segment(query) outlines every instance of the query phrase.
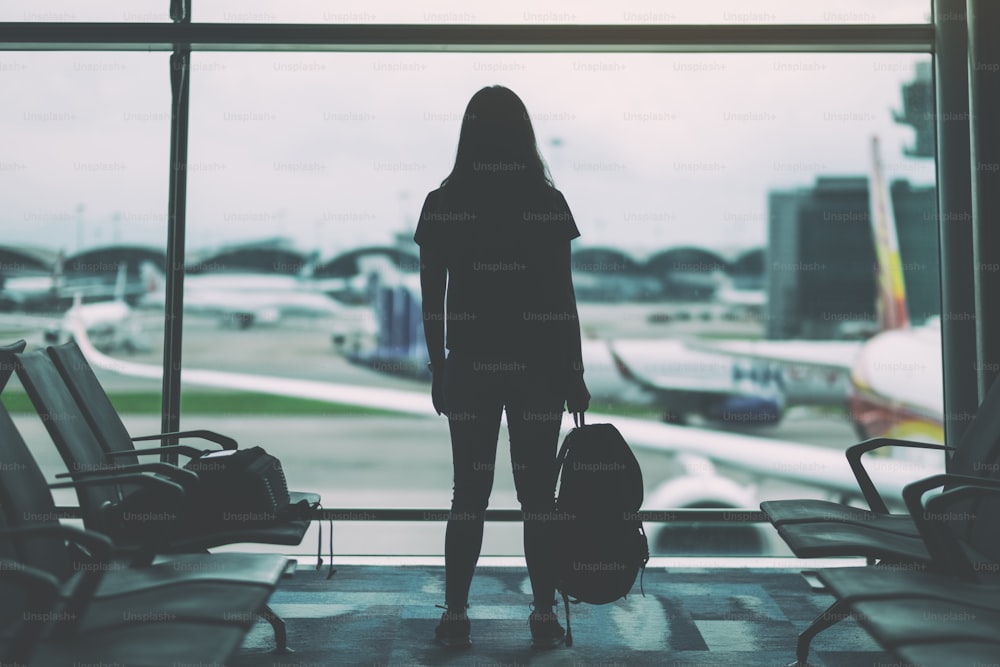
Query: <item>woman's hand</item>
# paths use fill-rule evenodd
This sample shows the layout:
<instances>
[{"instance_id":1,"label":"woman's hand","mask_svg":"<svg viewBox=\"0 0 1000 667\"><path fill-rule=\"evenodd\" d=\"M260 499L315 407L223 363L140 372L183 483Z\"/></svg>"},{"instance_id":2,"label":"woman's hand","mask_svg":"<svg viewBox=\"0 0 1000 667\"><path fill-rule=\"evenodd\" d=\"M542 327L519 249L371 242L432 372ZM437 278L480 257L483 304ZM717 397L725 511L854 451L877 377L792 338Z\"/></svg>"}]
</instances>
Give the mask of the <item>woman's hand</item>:
<instances>
[{"instance_id":1,"label":"woman's hand","mask_svg":"<svg viewBox=\"0 0 1000 667\"><path fill-rule=\"evenodd\" d=\"M572 373L567 391L567 411L571 413L578 412L585 412L589 407L589 403L591 396L584 381L582 373Z\"/></svg>"},{"instance_id":2,"label":"woman's hand","mask_svg":"<svg viewBox=\"0 0 1000 667\"><path fill-rule=\"evenodd\" d=\"M444 372L443 363L433 365L432 376L432 401L434 408L438 415L445 414L447 417L447 405L445 397L444 384Z\"/></svg>"}]
</instances>

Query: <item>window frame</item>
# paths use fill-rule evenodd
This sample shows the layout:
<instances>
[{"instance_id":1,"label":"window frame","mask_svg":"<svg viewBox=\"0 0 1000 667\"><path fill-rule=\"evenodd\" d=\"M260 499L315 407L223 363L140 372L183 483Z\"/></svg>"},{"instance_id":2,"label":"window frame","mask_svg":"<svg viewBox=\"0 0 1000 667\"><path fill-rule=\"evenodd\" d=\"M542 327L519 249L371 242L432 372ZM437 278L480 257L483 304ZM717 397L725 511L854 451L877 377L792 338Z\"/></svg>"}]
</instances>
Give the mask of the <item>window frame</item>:
<instances>
[{"instance_id":1,"label":"window frame","mask_svg":"<svg viewBox=\"0 0 1000 667\"><path fill-rule=\"evenodd\" d=\"M957 261L971 252L973 231L940 224L950 211L971 210L970 175L955 172L964 154L968 166L969 125L941 123L941 115L968 107L968 99L942 99L942 91L956 92L955 82L968 77L968 58L961 37L966 29L963 21L945 20L946 12L964 11L965 3L957 0L934 0L934 22L924 24L654 25L621 24L571 25L244 24L190 22L189 0L171 0L172 23L0 22L0 51L170 51L172 93L170 179L168 197L168 292L164 338L163 431L180 431L180 394L183 270L185 233L187 130L189 119L190 58L193 51L250 52L312 52L335 51L417 52L756 53L924 53L934 59L937 125L937 176L943 313L952 312L960 294L974 294L976 280ZM946 434L952 441L966 424L950 416L974 413L978 403L975 385L981 379L977 363L974 325L944 322Z\"/></svg>"}]
</instances>

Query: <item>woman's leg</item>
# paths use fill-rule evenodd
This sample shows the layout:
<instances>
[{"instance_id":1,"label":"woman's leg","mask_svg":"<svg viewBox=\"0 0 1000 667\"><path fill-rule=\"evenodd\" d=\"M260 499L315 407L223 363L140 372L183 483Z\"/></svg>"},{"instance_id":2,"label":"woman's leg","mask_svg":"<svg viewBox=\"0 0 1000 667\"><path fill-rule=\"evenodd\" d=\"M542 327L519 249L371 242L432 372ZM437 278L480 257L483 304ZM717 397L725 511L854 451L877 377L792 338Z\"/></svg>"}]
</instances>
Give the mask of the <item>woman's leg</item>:
<instances>
[{"instance_id":1,"label":"woman's leg","mask_svg":"<svg viewBox=\"0 0 1000 667\"><path fill-rule=\"evenodd\" d=\"M476 362L450 357L446 363L445 391L449 414L454 476L453 495L445 541L446 583L446 604L450 609L461 610L466 607L473 574L481 550L486 510L493 483L497 442L503 405L490 377L477 367Z\"/></svg>"},{"instance_id":2,"label":"woman's leg","mask_svg":"<svg viewBox=\"0 0 1000 667\"><path fill-rule=\"evenodd\" d=\"M559 432L561 424L563 399L554 391L548 378L533 378L529 376L507 404L507 420L510 437L511 460L518 499L521 505L524 521L524 551L536 609L548 609L555 599L554 545L552 527L555 508L556 458Z\"/></svg>"}]
</instances>

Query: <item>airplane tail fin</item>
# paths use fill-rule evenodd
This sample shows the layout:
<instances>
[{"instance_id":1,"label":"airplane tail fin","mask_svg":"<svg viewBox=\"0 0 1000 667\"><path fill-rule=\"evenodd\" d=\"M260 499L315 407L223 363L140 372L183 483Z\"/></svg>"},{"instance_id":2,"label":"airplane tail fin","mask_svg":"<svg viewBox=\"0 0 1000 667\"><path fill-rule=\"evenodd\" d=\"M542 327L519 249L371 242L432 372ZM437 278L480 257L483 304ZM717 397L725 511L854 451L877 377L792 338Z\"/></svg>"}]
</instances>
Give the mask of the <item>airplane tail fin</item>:
<instances>
[{"instance_id":1,"label":"airplane tail fin","mask_svg":"<svg viewBox=\"0 0 1000 667\"><path fill-rule=\"evenodd\" d=\"M879 330L901 329L909 327L903 271L900 256L896 224L893 213L890 192L884 176L880 154L878 137L873 135L871 145L871 172L869 182L870 221L875 241L877 281L877 306Z\"/></svg>"},{"instance_id":2,"label":"airplane tail fin","mask_svg":"<svg viewBox=\"0 0 1000 667\"><path fill-rule=\"evenodd\" d=\"M127 262L122 261L118 265L116 279L113 294L113 300L117 302L125 302L127 282Z\"/></svg>"},{"instance_id":3,"label":"airplane tail fin","mask_svg":"<svg viewBox=\"0 0 1000 667\"><path fill-rule=\"evenodd\" d=\"M140 265L140 274L145 294L153 294L165 291L165 276L156 265L148 261L143 261Z\"/></svg>"}]
</instances>

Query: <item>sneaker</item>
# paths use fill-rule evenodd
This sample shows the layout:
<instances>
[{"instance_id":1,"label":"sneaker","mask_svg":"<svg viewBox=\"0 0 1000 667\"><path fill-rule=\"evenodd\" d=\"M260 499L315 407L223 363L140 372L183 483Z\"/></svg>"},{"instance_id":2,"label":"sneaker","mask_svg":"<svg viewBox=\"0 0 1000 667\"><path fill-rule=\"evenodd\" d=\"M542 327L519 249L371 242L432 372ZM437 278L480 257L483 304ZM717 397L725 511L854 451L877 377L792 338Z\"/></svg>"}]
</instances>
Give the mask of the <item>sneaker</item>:
<instances>
[{"instance_id":1,"label":"sneaker","mask_svg":"<svg viewBox=\"0 0 1000 667\"><path fill-rule=\"evenodd\" d=\"M439 623L435 629L435 638L438 643L450 648L465 648L471 646L470 633L470 621L465 611L453 612L447 609L442 615Z\"/></svg>"},{"instance_id":2,"label":"sneaker","mask_svg":"<svg viewBox=\"0 0 1000 667\"><path fill-rule=\"evenodd\" d=\"M558 621L556 612L551 609L547 611L532 611L529 617L529 625L532 637L532 647L545 649L554 648L563 643L566 635L565 631Z\"/></svg>"}]
</instances>

